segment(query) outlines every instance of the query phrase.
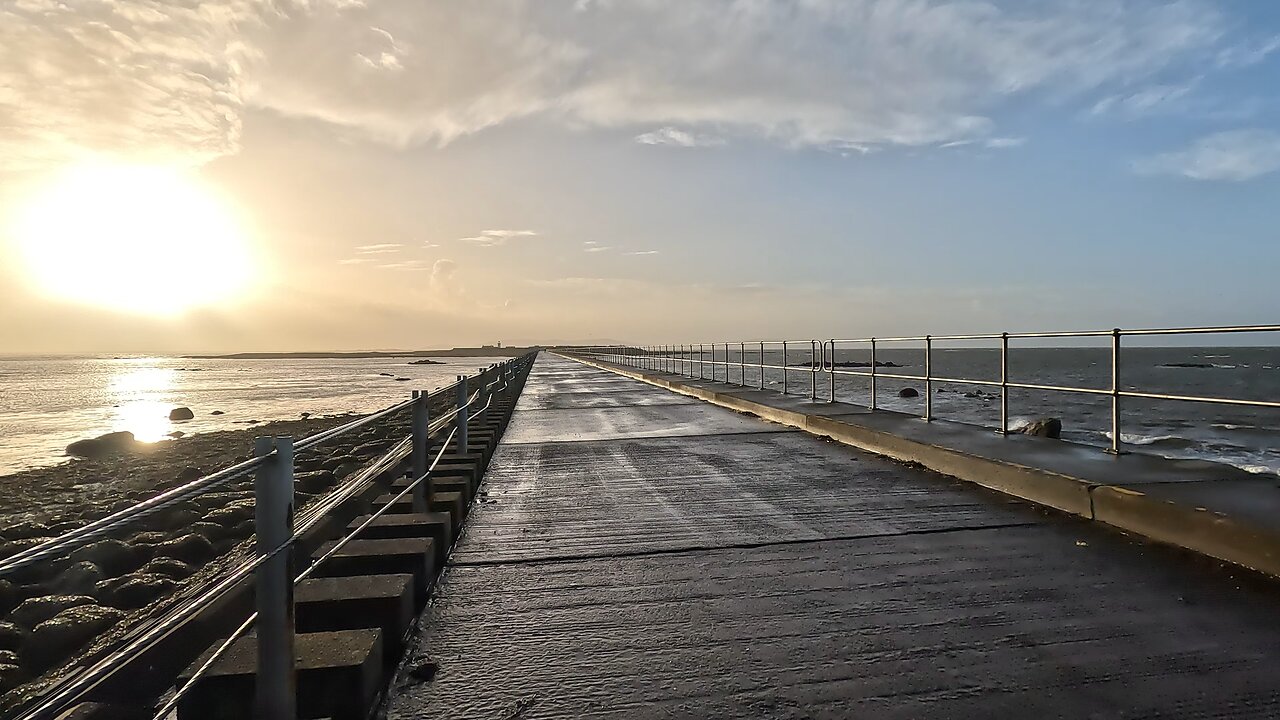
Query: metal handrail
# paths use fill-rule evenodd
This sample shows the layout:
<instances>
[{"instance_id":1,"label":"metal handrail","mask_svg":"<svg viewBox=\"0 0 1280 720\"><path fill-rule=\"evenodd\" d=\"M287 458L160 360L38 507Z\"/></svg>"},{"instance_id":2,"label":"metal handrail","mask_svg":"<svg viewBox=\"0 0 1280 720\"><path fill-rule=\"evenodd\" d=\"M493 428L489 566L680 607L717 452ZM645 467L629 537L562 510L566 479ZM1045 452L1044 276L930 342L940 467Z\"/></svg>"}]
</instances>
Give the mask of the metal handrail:
<instances>
[{"instance_id":1,"label":"metal handrail","mask_svg":"<svg viewBox=\"0 0 1280 720\"><path fill-rule=\"evenodd\" d=\"M1123 387L1120 375L1120 357L1123 337L1264 333L1280 332L1280 324L1245 325L1040 332L1015 332L874 337L820 340L769 340L735 341L741 352L736 362L729 356L729 342L680 344L681 351L667 358L663 349L673 346L585 346L570 349L633 365L640 357L651 366L654 360L671 359L680 374L692 377L695 364L699 378L705 378L705 368L711 366L711 380L718 380L717 367L725 366L725 382L730 382L730 364L741 366L740 385L746 386L746 346L758 347L760 360L752 365L759 371L759 388L764 390L764 371L781 370L783 394L789 394L788 380L792 372L804 372L810 375L810 400L818 401L817 376L824 373L828 379L828 402L836 402L836 375L870 378L870 410L878 409L878 379L885 378L919 381L925 383L923 420L933 420L933 383L1000 387L1001 407L1000 433L1009 434L1009 389L1106 396L1111 398L1110 453L1122 453L1120 400L1127 398L1201 403L1258 408L1280 408L1280 401L1165 393ZM1009 377L1008 360L1011 339L1110 338L1111 382L1109 388L1088 387L1012 381ZM1000 341L1000 380L948 377L932 374L934 342ZM924 345L924 375L884 372L878 370L876 354L882 343L920 343ZM867 371L840 369L835 362L839 344L869 344L871 357ZM787 362L791 349L809 343L809 363L792 367ZM781 366L766 362L766 347L778 346L783 355ZM725 346L725 356L721 361L716 358L715 347ZM708 344L713 350L708 360L703 350Z\"/></svg>"},{"instance_id":2,"label":"metal handrail","mask_svg":"<svg viewBox=\"0 0 1280 720\"><path fill-rule=\"evenodd\" d=\"M383 456L325 497L319 506L313 506L296 521L287 540L266 553L257 552L254 557L230 568L196 596L180 601L162 616L131 631L134 636L84 670L57 683L21 714L17 720L35 720L63 710L102 683L116 670L157 645L315 527L331 509L362 489L366 483L405 458L412 438L406 437L389 449ZM0 576L101 538L117 528L157 512L264 467L277 453L273 450L192 481L0 561ZM492 407L495 386L508 387L507 370L513 376L528 363L528 355L482 370L482 374L500 366L505 371L427 425L426 434L429 438L452 424L482 397L488 397L484 405L467 419L477 417ZM458 382L389 407L340 426L310 436L293 445L294 452L312 448L419 403L428 403L458 389L465 380L462 376ZM200 669L205 671L254 620L251 616ZM453 427L429 468L433 470L458 431ZM425 474L398 496L397 500L418 488ZM156 718L162 717L174 708L181 691ZM365 523L342 539L344 544L369 525ZM300 580L331 555L332 551L310 566ZM389 504L380 509L374 518L388 511Z\"/></svg>"}]
</instances>

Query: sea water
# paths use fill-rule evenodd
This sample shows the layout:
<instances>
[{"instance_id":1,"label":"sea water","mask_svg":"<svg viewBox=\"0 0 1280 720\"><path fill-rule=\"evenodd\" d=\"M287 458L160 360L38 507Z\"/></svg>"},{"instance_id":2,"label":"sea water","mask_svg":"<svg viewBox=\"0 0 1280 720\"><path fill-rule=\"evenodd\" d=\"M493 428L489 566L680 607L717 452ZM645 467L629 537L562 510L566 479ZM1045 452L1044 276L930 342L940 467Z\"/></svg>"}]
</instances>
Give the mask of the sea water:
<instances>
[{"instance_id":1,"label":"sea water","mask_svg":"<svg viewBox=\"0 0 1280 720\"><path fill-rule=\"evenodd\" d=\"M0 357L0 475L66 461L65 448L70 442L114 431L131 431L140 441L153 442L181 434L249 428L258 422L299 418L302 413L317 415L378 410L408 398L413 390L432 390L452 383L457 375L477 373L478 369L507 358L432 358L441 364L409 364L414 358L272 359L245 360L168 357ZM186 421L169 421L170 410L188 406L196 417Z\"/></svg>"}]
</instances>

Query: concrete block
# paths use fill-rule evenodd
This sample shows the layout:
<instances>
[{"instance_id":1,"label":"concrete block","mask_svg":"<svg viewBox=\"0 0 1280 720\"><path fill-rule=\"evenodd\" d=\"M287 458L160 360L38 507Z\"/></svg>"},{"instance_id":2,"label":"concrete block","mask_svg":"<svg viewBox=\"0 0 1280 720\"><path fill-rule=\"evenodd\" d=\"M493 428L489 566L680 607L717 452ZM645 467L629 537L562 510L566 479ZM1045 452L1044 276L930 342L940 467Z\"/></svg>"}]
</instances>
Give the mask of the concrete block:
<instances>
[{"instance_id":1,"label":"concrete block","mask_svg":"<svg viewBox=\"0 0 1280 720\"><path fill-rule=\"evenodd\" d=\"M403 649L403 641L415 614L414 579L411 574L390 574L354 577L308 578L295 588L295 623L297 631L305 633L376 628L382 630L382 645L386 667L394 667Z\"/></svg>"},{"instance_id":2,"label":"concrete block","mask_svg":"<svg viewBox=\"0 0 1280 720\"><path fill-rule=\"evenodd\" d=\"M353 540L317 569L315 577L346 577L391 574L412 574L414 578L415 600L419 606L425 599L437 569L435 562L436 552L431 538L400 538L396 539L381 539ZM330 543L321 547L317 557L327 552L337 543Z\"/></svg>"},{"instance_id":3,"label":"concrete block","mask_svg":"<svg viewBox=\"0 0 1280 720\"><path fill-rule=\"evenodd\" d=\"M371 709L381 684L383 659L381 631L376 628L315 633L304 633L296 635L298 709L300 718L332 718L336 720L363 720ZM253 709L257 662L257 638L251 635L237 640L179 703L178 720L241 720L254 716ZM184 683L212 652L212 647L179 677Z\"/></svg>"},{"instance_id":4,"label":"concrete block","mask_svg":"<svg viewBox=\"0 0 1280 720\"><path fill-rule=\"evenodd\" d=\"M431 493L428 498L428 505L431 512L448 513L451 518L453 536L457 537L461 530L462 525L466 515L467 505L462 494L455 492L443 492L437 491Z\"/></svg>"},{"instance_id":5,"label":"concrete block","mask_svg":"<svg viewBox=\"0 0 1280 720\"><path fill-rule=\"evenodd\" d=\"M1095 520L1162 542L1178 546L1275 576L1280 577L1280 533L1252 524L1237 521L1226 515L1202 508L1161 499L1133 489L1098 485L1092 493Z\"/></svg>"},{"instance_id":6,"label":"concrete block","mask_svg":"<svg viewBox=\"0 0 1280 720\"><path fill-rule=\"evenodd\" d=\"M451 515L447 513L416 513L414 514L388 514L379 517L360 534L359 539L431 538L434 543L436 567L443 567L448 551L452 544L453 537L453 524ZM355 519L348 527L348 531L354 530L370 518L366 515Z\"/></svg>"}]
</instances>

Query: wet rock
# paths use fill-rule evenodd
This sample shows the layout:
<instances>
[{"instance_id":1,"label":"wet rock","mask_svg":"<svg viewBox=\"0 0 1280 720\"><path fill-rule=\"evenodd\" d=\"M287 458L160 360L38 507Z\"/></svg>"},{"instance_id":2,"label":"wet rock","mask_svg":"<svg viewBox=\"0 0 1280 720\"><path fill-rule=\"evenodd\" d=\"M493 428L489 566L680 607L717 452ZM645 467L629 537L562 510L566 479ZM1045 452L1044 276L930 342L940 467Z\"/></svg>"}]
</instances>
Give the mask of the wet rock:
<instances>
[{"instance_id":1,"label":"wet rock","mask_svg":"<svg viewBox=\"0 0 1280 720\"><path fill-rule=\"evenodd\" d=\"M32 521L20 521L6 527L0 532L0 539L12 541L13 540L23 540L38 537L44 537L51 534L49 527L43 523Z\"/></svg>"},{"instance_id":2,"label":"wet rock","mask_svg":"<svg viewBox=\"0 0 1280 720\"><path fill-rule=\"evenodd\" d=\"M381 454L392 444L390 441L382 441L369 442L359 445L352 450L352 454L358 456L369 456Z\"/></svg>"},{"instance_id":3,"label":"wet rock","mask_svg":"<svg viewBox=\"0 0 1280 720\"><path fill-rule=\"evenodd\" d=\"M57 575L52 584L53 589L59 593L73 595L91 592L95 585L104 578L104 572L98 565L89 561L83 561L74 564Z\"/></svg>"},{"instance_id":4,"label":"wet rock","mask_svg":"<svg viewBox=\"0 0 1280 720\"><path fill-rule=\"evenodd\" d=\"M167 541L155 546L155 557L164 557L176 559L189 564L199 564L211 558L214 554L213 544L206 538L193 534L188 534L179 538Z\"/></svg>"},{"instance_id":5,"label":"wet rock","mask_svg":"<svg viewBox=\"0 0 1280 720\"><path fill-rule=\"evenodd\" d=\"M136 572L140 574L164 576L176 580L185 579L195 573L195 569L183 562L172 558L154 558Z\"/></svg>"},{"instance_id":6,"label":"wet rock","mask_svg":"<svg viewBox=\"0 0 1280 720\"><path fill-rule=\"evenodd\" d=\"M81 527L85 524L80 521L69 520L60 522L50 525L49 532L49 536L58 536Z\"/></svg>"},{"instance_id":7,"label":"wet rock","mask_svg":"<svg viewBox=\"0 0 1280 720\"><path fill-rule=\"evenodd\" d=\"M159 513L156 520L154 521L154 525L171 530L175 530L188 527L201 518L200 514L193 509L181 508L172 508L166 512Z\"/></svg>"},{"instance_id":8,"label":"wet rock","mask_svg":"<svg viewBox=\"0 0 1280 720\"><path fill-rule=\"evenodd\" d=\"M312 413L308 412L304 412L300 413L300 418L303 419L307 419L312 416Z\"/></svg>"},{"instance_id":9,"label":"wet rock","mask_svg":"<svg viewBox=\"0 0 1280 720\"><path fill-rule=\"evenodd\" d=\"M354 463L358 461L354 456L347 454L340 454L329 457L321 466L321 469L333 471L344 464Z\"/></svg>"},{"instance_id":10,"label":"wet rock","mask_svg":"<svg viewBox=\"0 0 1280 720\"><path fill-rule=\"evenodd\" d=\"M19 600L17 591L12 582L0 578L0 616L4 616L18 604Z\"/></svg>"},{"instance_id":11,"label":"wet rock","mask_svg":"<svg viewBox=\"0 0 1280 720\"><path fill-rule=\"evenodd\" d=\"M104 434L95 438L76 441L67 446L66 453L69 455L87 458L99 458L111 455L127 453L136 449L137 441L133 433L126 431L121 431Z\"/></svg>"},{"instance_id":12,"label":"wet rock","mask_svg":"<svg viewBox=\"0 0 1280 720\"><path fill-rule=\"evenodd\" d=\"M131 537L129 542L136 545L151 545L160 543L169 539L168 533L157 531L144 531L136 534Z\"/></svg>"},{"instance_id":13,"label":"wet rock","mask_svg":"<svg viewBox=\"0 0 1280 720\"><path fill-rule=\"evenodd\" d=\"M176 480L184 483L193 481L200 478L204 475L204 471L200 467L189 466L180 471L176 476Z\"/></svg>"},{"instance_id":14,"label":"wet rock","mask_svg":"<svg viewBox=\"0 0 1280 720\"><path fill-rule=\"evenodd\" d=\"M0 649L7 650L19 650L25 643L29 635L29 631L14 623L5 621L0 623Z\"/></svg>"},{"instance_id":15,"label":"wet rock","mask_svg":"<svg viewBox=\"0 0 1280 720\"><path fill-rule=\"evenodd\" d=\"M210 512L206 518L207 522L216 523L225 527L233 527L244 520L253 517L255 512L255 501L251 499L237 501Z\"/></svg>"},{"instance_id":16,"label":"wet rock","mask_svg":"<svg viewBox=\"0 0 1280 720\"><path fill-rule=\"evenodd\" d=\"M128 610L140 608L172 592L178 586L171 578L161 575L152 575L136 573L117 579L123 581L114 583L111 588L104 588L105 592L97 596L111 606L123 610Z\"/></svg>"},{"instance_id":17,"label":"wet rock","mask_svg":"<svg viewBox=\"0 0 1280 720\"><path fill-rule=\"evenodd\" d=\"M6 620L23 627L32 628L68 609L84 605L89 605L95 602L94 598L82 595L46 595L48 596L30 598L21 603L10 615Z\"/></svg>"},{"instance_id":18,"label":"wet rock","mask_svg":"<svg viewBox=\"0 0 1280 720\"><path fill-rule=\"evenodd\" d=\"M185 436L186 433L182 431L174 431L166 434L167 436L174 439L179 439Z\"/></svg>"},{"instance_id":19,"label":"wet rock","mask_svg":"<svg viewBox=\"0 0 1280 720\"><path fill-rule=\"evenodd\" d=\"M226 413L223 411L219 410L215 410L211 412L210 413L211 416L218 416L223 415Z\"/></svg>"},{"instance_id":20,"label":"wet rock","mask_svg":"<svg viewBox=\"0 0 1280 720\"><path fill-rule=\"evenodd\" d=\"M0 694L4 693L13 688L21 684L25 679L25 672L15 663L0 663Z\"/></svg>"},{"instance_id":21,"label":"wet rock","mask_svg":"<svg viewBox=\"0 0 1280 720\"><path fill-rule=\"evenodd\" d=\"M172 409L167 418L172 421L182 421L194 419L194 412L188 407L183 406Z\"/></svg>"},{"instance_id":22,"label":"wet rock","mask_svg":"<svg viewBox=\"0 0 1280 720\"><path fill-rule=\"evenodd\" d=\"M229 491L213 493L209 493L196 497L193 501L201 511L207 512L224 507L235 502L254 499L254 492L249 490Z\"/></svg>"},{"instance_id":23,"label":"wet rock","mask_svg":"<svg viewBox=\"0 0 1280 720\"><path fill-rule=\"evenodd\" d=\"M117 705L95 702L85 702L77 705L66 714L59 716L58 720L151 720L152 712L133 706Z\"/></svg>"},{"instance_id":24,"label":"wet rock","mask_svg":"<svg viewBox=\"0 0 1280 720\"><path fill-rule=\"evenodd\" d=\"M300 472L313 472L325 469L323 466L325 462L325 458L315 457L300 459L295 458L295 468Z\"/></svg>"},{"instance_id":25,"label":"wet rock","mask_svg":"<svg viewBox=\"0 0 1280 720\"><path fill-rule=\"evenodd\" d=\"M47 541L50 538L42 537L36 537L16 540L0 543L0 558L7 558L25 550L35 547Z\"/></svg>"},{"instance_id":26,"label":"wet rock","mask_svg":"<svg viewBox=\"0 0 1280 720\"><path fill-rule=\"evenodd\" d=\"M147 558L143 557L134 547L120 540L112 539L104 539L76 550L70 556L70 560L76 563L84 561L92 562L108 574L117 575L129 572L140 566Z\"/></svg>"},{"instance_id":27,"label":"wet rock","mask_svg":"<svg viewBox=\"0 0 1280 720\"><path fill-rule=\"evenodd\" d=\"M898 396L901 398L914 398L919 397L919 393L916 389L908 387L909 388L904 388L899 391Z\"/></svg>"},{"instance_id":28,"label":"wet rock","mask_svg":"<svg viewBox=\"0 0 1280 720\"><path fill-rule=\"evenodd\" d=\"M0 665L19 665L19 656L17 652L13 650L0 650Z\"/></svg>"},{"instance_id":29,"label":"wet rock","mask_svg":"<svg viewBox=\"0 0 1280 720\"><path fill-rule=\"evenodd\" d=\"M28 649L23 655L39 667L48 667L78 651L95 638L123 619L124 613L119 610L95 605L84 605L67 609L39 625L33 630Z\"/></svg>"},{"instance_id":30,"label":"wet rock","mask_svg":"<svg viewBox=\"0 0 1280 720\"><path fill-rule=\"evenodd\" d=\"M229 533L228 528L215 522L209 522L201 521L190 526L190 531L207 539L213 544L225 538Z\"/></svg>"},{"instance_id":31,"label":"wet rock","mask_svg":"<svg viewBox=\"0 0 1280 720\"><path fill-rule=\"evenodd\" d=\"M349 462L338 466L333 472L334 476L340 480L345 478L361 469L362 464L357 462Z\"/></svg>"},{"instance_id":32,"label":"wet rock","mask_svg":"<svg viewBox=\"0 0 1280 720\"><path fill-rule=\"evenodd\" d=\"M337 479L332 471L322 470L323 471L306 472L295 475L295 486L302 491L308 493L316 493L332 487L337 481Z\"/></svg>"},{"instance_id":33,"label":"wet rock","mask_svg":"<svg viewBox=\"0 0 1280 720\"><path fill-rule=\"evenodd\" d=\"M389 377L393 377L395 376L391 373L382 372L378 374L380 375L379 376Z\"/></svg>"},{"instance_id":34,"label":"wet rock","mask_svg":"<svg viewBox=\"0 0 1280 720\"><path fill-rule=\"evenodd\" d=\"M255 534L255 519L249 519L242 522L233 529L231 534L234 538L243 539L251 536Z\"/></svg>"},{"instance_id":35,"label":"wet rock","mask_svg":"<svg viewBox=\"0 0 1280 720\"><path fill-rule=\"evenodd\" d=\"M1061 420L1057 418L1041 418L1027 424L1017 429L1016 432L1033 436L1055 439L1059 439L1061 434L1062 426Z\"/></svg>"}]
</instances>

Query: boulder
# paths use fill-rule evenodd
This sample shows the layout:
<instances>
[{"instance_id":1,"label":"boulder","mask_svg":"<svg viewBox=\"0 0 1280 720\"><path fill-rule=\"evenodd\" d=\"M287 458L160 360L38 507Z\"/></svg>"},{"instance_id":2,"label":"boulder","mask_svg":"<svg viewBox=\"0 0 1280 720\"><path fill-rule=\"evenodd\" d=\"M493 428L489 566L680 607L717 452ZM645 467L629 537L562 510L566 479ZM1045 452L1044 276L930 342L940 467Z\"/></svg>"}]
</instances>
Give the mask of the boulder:
<instances>
[{"instance_id":1,"label":"boulder","mask_svg":"<svg viewBox=\"0 0 1280 720\"><path fill-rule=\"evenodd\" d=\"M919 397L919 392L913 388L908 387L900 390L898 394L899 398L914 398Z\"/></svg>"},{"instance_id":2,"label":"boulder","mask_svg":"<svg viewBox=\"0 0 1280 720\"><path fill-rule=\"evenodd\" d=\"M94 438L76 441L67 446L66 453L73 456L93 459L111 455L128 453L136 449L137 441L133 433L126 431L120 431L105 434Z\"/></svg>"},{"instance_id":3,"label":"boulder","mask_svg":"<svg viewBox=\"0 0 1280 720\"><path fill-rule=\"evenodd\" d=\"M136 545L152 545L164 542L169 539L168 533L157 531L145 531L134 534L129 540L130 543Z\"/></svg>"},{"instance_id":4,"label":"boulder","mask_svg":"<svg viewBox=\"0 0 1280 720\"><path fill-rule=\"evenodd\" d=\"M172 592L178 586L175 581L163 575L151 575L139 573L134 573L119 579L123 581L116 583L99 597L113 607L124 610L130 610L142 607Z\"/></svg>"},{"instance_id":5,"label":"boulder","mask_svg":"<svg viewBox=\"0 0 1280 720\"><path fill-rule=\"evenodd\" d=\"M60 572L51 585L56 592L68 594L78 594L90 592L98 582L102 580L104 576L103 570L91 561L82 561Z\"/></svg>"},{"instance_id":6,"label":"boulder","mask_svg":"<svg viewBox=\"0 0 1280 720\"><path fill-rule=\"evenodd\" d=\"M211 412L210 413L211 416L218 416L223 415L226 413L223 411L219 410L215 410Z\"/></svg>"},{"instance_id":7,"label":"boulder","mask_svg":"<svg viewBox=\"0 0 1280 720\"><path fill-rule=\"evenodd\" d=\"M1062 423L1060 419L1056 418L1042 418L1026 424L1015 431L1027 435L1056 439L1060 438L1062 427Z\"/></svg>"},{"instance_id":8,"label":"boulder","mask_svg":"<svg viewBox=\"0 0 1280 720\"><path fill-rule=\"evenodd\" d=\"M17 607L6 620L23 627L32 628L50 619L68 609L83 605L89 605L95 602L94 598L82 595L50 595L46 596L29 598Z\"/></svg>"},{"instance_id":9,"label":"boulder","mask_svg":"<svg viewBox=\"0 0 1280 720\"><path fill-rule=\"evenodd\" d=\"M188 407L183 406L172 409L169 414L168 417L170 421L182 421L194 419L194 412Z\"/></svg>"},{"instance_id":10,"label":"boulder","mask_svg":"<svg viewBox=\"0 0 1280 720\"><path fill-rule=\"evenodd\" d=\"M7 650L19 650L25 643L29 635L28 631L22 627L11 622L0 622L0 649Z\"/></svg>"},{"instance_id":11,"label":"boulder","mask_svg":"<svg viewBox=\"0 0 1280 720\"><path fill-rule=\"evenodd\" d=\"M322 463L321 469L332 471L345 464L358 462L354 456L347 454L338 454L331 456Z\"/></svg>"},{"instance_id":12,"label":"boulder","mask_svg":"<svg viewBox=\"0 0 1280 720\"><path fill-rule=\"evenodd\" d=\"M0 533L0 539L7 540L23 540L38 537L45 537L51 534L48 526L43 523L32 521L19 521L4 528Z\"/></svg>"},{"instance_id":13,"label":"boulder","mask_svg":"<svg viewBox=\"0 0 1280 720\"><path fill-rule=\"evenodd\" d=\"M204 521L195 523L190 526L190 531L207 539L213 544L228 536L229 532L226 526L213 522Z\"/></svg>"},{"instance_id":14,"label":"boulder","mask_svg":"<svg viewBox=\"0 0 1280 720\"><path fill-rule=\"evenodd\" d=\"M254 517L255 513L255 501L251 499L237 501L212 511L207 516L206 521L226 527L233 527L246 519Z\"/></svg>"},{"instance_id":15,"label":"boulder","mask_svg":"<svg viewBox=\"0 0 1280 720\"><path fill-rule=\"evenodd\" d=\"M0 579L0 617L7 615L18 603L19 600L17 590L9 580Z\"/></svg>"},{"instance_id":16,"label":"boulder","mask_svg":"<svg viewBox=\"0 0 1280 720\"><path fill-rule=\"evenodd\" d=\"M95 605L82 605L65 610L35 627L25 657L33 661L38 667L48 667L78 651L95 638L123 619L124 613L119 610Z\"/></svg>"},{"instance_id":17,"label":"boulder","mask_svg":"<svg viewBox=\"0 0 1280 720\"><path fill-rule=\"evenodd\" d=\"M199 564L211 558L214 554L213 544L206 538L195 534L189 534L154 546L155 550L155 557L172 558L190 564Z\"/></svg>"},{"instance_id":18,"label":"boulder","mask_svg":"<svg viewBox=\"0 0 1280 720\"><path fill-rule=\"evenodd\" d=\"M0 650L0 665L18 665L20 661L18 653L13 650Z\"/></svg>"},{"instance_id":19,"label":"boulder","mask_svg":"<svg viewBox=\"0 0 1280 720\"><path fill-rule=\"evenodd\" d=\"M339 479L344 479L348 476L360 470L362 466L362 464L358 462L350 462L339 465L333 472L334 476Z\"/></svg>"},{"instance_id":20,"label":"boulder","mask_svg":"<svg viewBox=\"0 0 1280 720\"><path fill-rule=\"evenodd\" d=\"M109 575L117 575L129 572L137 568L146 560L136 548L120 540L112 539L104 539L78 549L71 553L70 557L71 561L76 563L84 561L92 562Z\"/></svg>"},{"instance_id":21,"label":"boulder","mask_svg":"<svg viewBox=\"0 0 1280 720\"><path fill-rule=\"evenodd\" d=\"M337 479L332 471L326 470L299 473L295 475L295 486L300 490L307 493L317 493L329 488L336 484Z\"/></svg>"},{"instance_id":22,"label":"boulder","mask_svg":"<svg viewBox=\"0 0 1280 720\"><path fill-rule=\"evenodd\" d=\"M162 576L177 580L184 579L194 574L195 570L184 562L172 558L163 557L152 560L138 570L139 574Z\"/></svg>"},{"instance_id":23,"label":"boulder","mask_svg":"<svg viewBox=\"0 0 1280 720\"><path fill-rule=\"evenodd\" d=\"M369 442L359 445L352 450L352 454L358 456L368 456L379 455L392 445L391 441L381 440L379 441Z\"/></svg>"},{"instance_id":24,"label":"boulder","mask_svg":"<svg viewBox=\"0 0 1280 720\"><path fill-rule=\"evenodd\" d=\"M4 663L0 663L0 694L6 693L11 689L21 684L25 678L25 674L21 668L16 664Z\"/></svg>"}]
</instances>

